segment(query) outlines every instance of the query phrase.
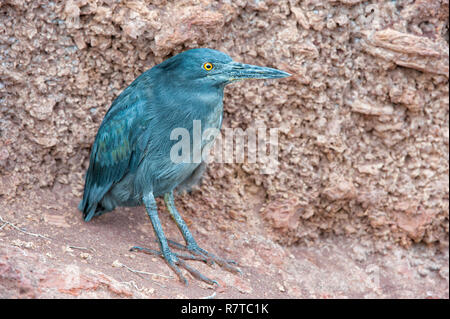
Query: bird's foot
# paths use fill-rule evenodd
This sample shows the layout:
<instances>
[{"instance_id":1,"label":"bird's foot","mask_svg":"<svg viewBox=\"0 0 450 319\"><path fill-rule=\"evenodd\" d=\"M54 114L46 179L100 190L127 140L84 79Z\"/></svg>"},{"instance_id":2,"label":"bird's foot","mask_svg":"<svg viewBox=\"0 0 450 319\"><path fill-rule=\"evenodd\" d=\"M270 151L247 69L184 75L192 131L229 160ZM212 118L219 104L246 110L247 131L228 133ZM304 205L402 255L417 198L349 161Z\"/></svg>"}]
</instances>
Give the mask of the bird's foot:
<instances>
[{"instance_id":1,"label":"bird's foot","mask_svg":"<svg viewBox=\"0 0 450 319\"><path fill-rule=\"evenodd\" d=\"M170 250L164 253L159 251L147 248L135 246L130 249L130 251L141 251L162 257L168 264L171 269L176 273L182 282L186 285L188 285L188 281L182 273L180 267L186 269L193 277L197 279L205 282L212 285L215 284L219 286L218 282L207 277L202 274L197 270L185 263L183 259L188 260L198 260L202 261L207 262L203 257L179 253L175 253Z\"/></svg>"},{"instance_id":2,"label":"bird's foot","mask_svg":"<svg viewBox=\"0 0 450 319\"><path fill-rule=\"evenodd\" d=\"M172 240L168 240L168 244L173 247L186 251L190 252L189 256L199 258L195 260L201 260L211 265L212 264L216 263L223 268L231 272L235 273L242 274L241 270L236 267L238 263L233 260L226 259L216 256L201 248L195 243L190 243L186 246L178 243Z\"/></svg>"}]
</instances>

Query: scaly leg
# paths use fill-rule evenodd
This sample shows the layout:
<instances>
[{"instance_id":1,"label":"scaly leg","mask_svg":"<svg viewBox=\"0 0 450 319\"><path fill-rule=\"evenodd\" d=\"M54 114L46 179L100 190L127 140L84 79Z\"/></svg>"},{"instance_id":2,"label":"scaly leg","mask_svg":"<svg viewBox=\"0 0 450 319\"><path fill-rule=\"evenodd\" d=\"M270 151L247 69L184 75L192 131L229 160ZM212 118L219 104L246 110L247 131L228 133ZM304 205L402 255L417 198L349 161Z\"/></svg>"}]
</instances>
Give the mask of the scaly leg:
<instances>
[{"instance_id":1,"label":"scaly leg","mask_svg":"<svg viewBox=\"0 0 450 319\"><path fill-rule=\"evenodd\" d=\"M239 269L231 264L236 265L236 262L218 257L199 247L189 230L186 224L181 216L177 210L175 206L174 200L173 191L165 194L164 199L166 205L171 215L176 223L184 238L186 243L186 247L180 244L170 240L167 243L171 245L181 249L186 250L195 255L205 259L209 263L217 262L221 266L229 271L237 273L242 273Z\"/></svg>"},{"instance_id":2,"label":"scaly leg","mask_svg":"<svg viewBox=\"0 0 450 319\"><path fill-rule=\"evenodd\" d=\"M163 257L173 271L179 276L180 280L184 282L187 286L187 281L180 270L179 266L185 268L189 272L196 278L210 284L218 284L217 282L206 277L196 270L188 265L182 260L179 258L183 258L186 256L179 254L174 254L170 249L166 238L163 231L161 223L159 219L157 209L157 205L152 192L143 197L143 201L145 205L146 209L151 221L156 235L159 242L160 252L153 250L140 247L136 246L131 248L130 250L143 250L150 253ZM190 257L185 259L191 259Z\"/></svg>"}]
</instances>

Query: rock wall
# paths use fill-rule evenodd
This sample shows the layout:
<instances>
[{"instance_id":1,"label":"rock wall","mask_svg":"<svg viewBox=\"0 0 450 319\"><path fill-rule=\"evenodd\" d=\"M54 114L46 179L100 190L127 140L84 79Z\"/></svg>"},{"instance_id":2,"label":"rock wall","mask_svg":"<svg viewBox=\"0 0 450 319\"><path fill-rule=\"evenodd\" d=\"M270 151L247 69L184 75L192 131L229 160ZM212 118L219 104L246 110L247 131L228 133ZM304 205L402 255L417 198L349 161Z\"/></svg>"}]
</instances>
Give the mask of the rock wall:
<instances>
[{"instance_id":1,"label":"rock wall","mask_svg":"<svg viewBox=\"0 0 450 319\"><path fill-rule=\"evenodd\" d=\"M223 225L227 218L246 221L246 211L257 210L268 235L282 243L311 242L324 233L368 238L382 245L397 243L407 246L414 242L437 243L446 246L448 242L449 106L448 77L449 71L448 0L361 1L357 0L311 1L226 1L183 0L179 1L138 1L88 0L48 1L5 0L0 3L0 194L5 199L21 198L31 188L51 188L56 184L70 185L74 196L82 197L83 176L88 164L89 151L97 129L112 100L139 74L170 56L189 48L209 47L224 51L238 61L274 67L293 73L292 78L268 82L254 81L242 82L228 87L225 96L224 127L245 129L262 122L269 128L279 128L279 168L276 174L260 174L260 164L211 164L201 187L190 195L181 196L179 200L187 213L195 214L204 211L220 211Z\"/></svg>"}]
</instances>

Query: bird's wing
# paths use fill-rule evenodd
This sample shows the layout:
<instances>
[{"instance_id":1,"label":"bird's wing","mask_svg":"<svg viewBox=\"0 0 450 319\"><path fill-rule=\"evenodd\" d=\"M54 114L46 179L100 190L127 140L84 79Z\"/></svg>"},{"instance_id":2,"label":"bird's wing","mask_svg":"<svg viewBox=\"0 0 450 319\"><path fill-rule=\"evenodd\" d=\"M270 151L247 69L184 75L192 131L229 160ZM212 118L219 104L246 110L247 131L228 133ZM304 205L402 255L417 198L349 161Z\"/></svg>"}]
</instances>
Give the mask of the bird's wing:
<instances>
[{"instance_id":1,"label":"bird's wing","mask_svg":"<svg viewBox=\"0 0 450 319\"><path fill-rule=\"evenodd\" d=\"M84 194L83 199L78 207L84 214L84 218L87 222L94 216L98 204L110 188L124 177L127 172L133 169L133 164L138 162L144 150L137 143L139 138L146 128L144 110L148 103L148 98L139 93L138 90L133 90L133 87L129 87L115 100L106 115L99 129L91 151L89 167L86 176Z\"/></svg>"}]
</instances>

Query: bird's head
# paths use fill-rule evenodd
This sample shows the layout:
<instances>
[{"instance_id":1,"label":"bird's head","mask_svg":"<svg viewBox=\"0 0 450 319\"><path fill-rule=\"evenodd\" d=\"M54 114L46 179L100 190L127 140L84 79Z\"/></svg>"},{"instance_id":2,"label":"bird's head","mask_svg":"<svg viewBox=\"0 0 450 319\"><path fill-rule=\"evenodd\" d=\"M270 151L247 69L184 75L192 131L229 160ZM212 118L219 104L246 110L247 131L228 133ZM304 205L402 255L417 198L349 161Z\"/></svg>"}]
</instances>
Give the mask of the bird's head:
<instances>
[{"instance_id":1,"label":"bird's head","mask_svg":"<svg viewBox=\"0 0 450 319\"><path fill-rule=\"evenodd\" d=\"M223 87L227 84L237 81L247 79L271 79L288 77L292 74L286 72L271 68L245 64L233 61L228 55L216 50L205 48L198 48L185 51L159 64L158 68L163 70L175 80L179 83L188 83L192 85L196 85L218 87Z\"/></svg>"}]
</instances>

